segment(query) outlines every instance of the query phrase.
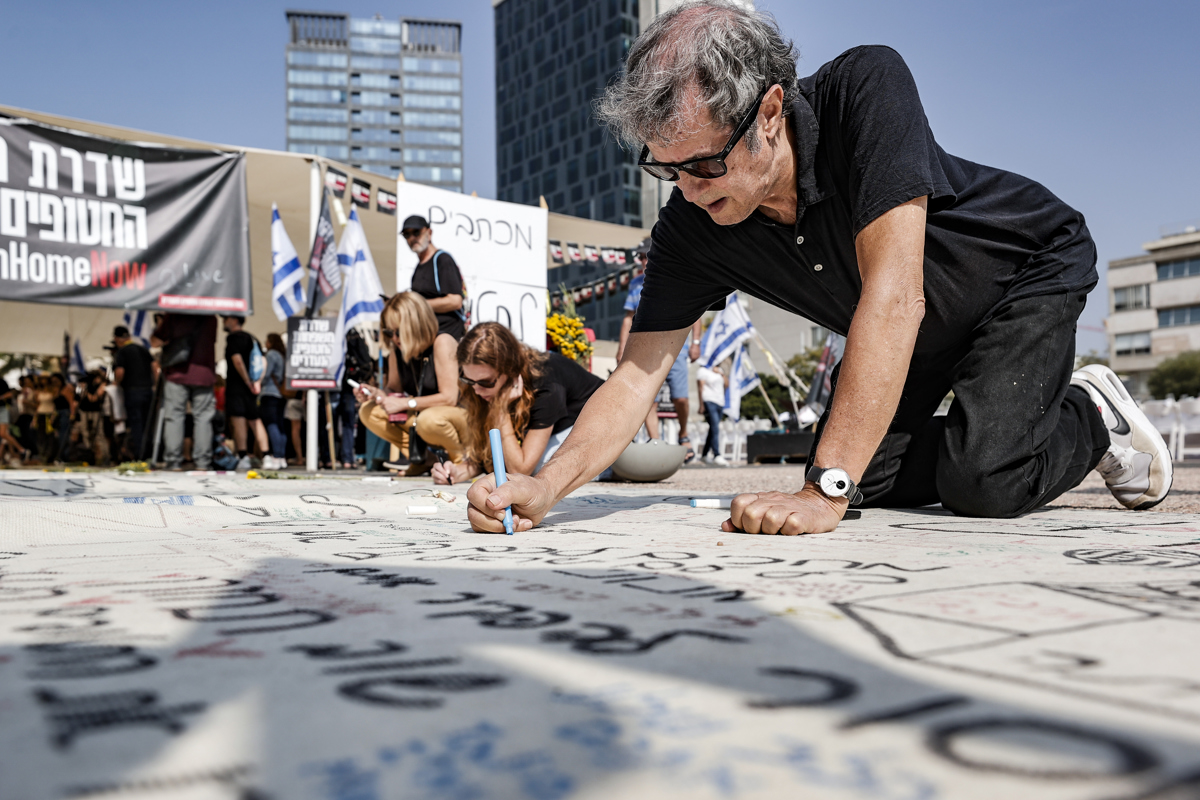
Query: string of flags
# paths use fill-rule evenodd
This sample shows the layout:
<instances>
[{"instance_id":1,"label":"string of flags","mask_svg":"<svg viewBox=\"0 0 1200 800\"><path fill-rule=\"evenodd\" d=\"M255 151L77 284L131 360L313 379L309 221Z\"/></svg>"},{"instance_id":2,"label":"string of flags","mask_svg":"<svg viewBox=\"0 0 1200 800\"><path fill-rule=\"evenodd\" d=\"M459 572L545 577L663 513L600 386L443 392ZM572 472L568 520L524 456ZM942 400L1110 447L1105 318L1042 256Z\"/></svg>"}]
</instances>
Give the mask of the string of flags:
<instances>
[{"instance_id":1,"label":"string of flags","mask_svg":"<svg viewBox=\"0 0 1200 800\"><path fill-rule=\"evenodd\" d=\"M566 295L561 289L553 289L550 293L551 308L556 311L561 310L566 297L571 296L577 306L601 299L605 296L627 289L632 278L643 273L641 266L632 266L620 269L598 278L592 278L583 284L566 289ZM586 263L602 263L612 265L633 265L633 249L610 248L549 239L548 243L551 260L554 264Z\"/></svg>"},{"instance_id":2,"label":"string of flags","mask_svg":"<svg viewBox=\"0 0 1200 800\"><path fill-rule=\"evenodd\" d=\"M325 184L336 197L342 197L349 185L350 191L350 200L356 206L369 209L371 202L371 184L356 178L351 179L347 174L331 167L326 167L325 176ZM395 215L397 206L397 196L376 186L376 210L384 214Z\"/></svg>"},{"instance_id":3,"label":"string of flags","mask_svg":"<svg viewBox=\"0 0 1200 800\"><path fill-rule=\"evenodd\" d=\"M564 243L559 240L548 240L551 259L555 264L582 263L586 262L622 265L633 263L633 250L622 248L609 248L586 244L581 247L578 243Z\"/></svg>"}]
</instances>

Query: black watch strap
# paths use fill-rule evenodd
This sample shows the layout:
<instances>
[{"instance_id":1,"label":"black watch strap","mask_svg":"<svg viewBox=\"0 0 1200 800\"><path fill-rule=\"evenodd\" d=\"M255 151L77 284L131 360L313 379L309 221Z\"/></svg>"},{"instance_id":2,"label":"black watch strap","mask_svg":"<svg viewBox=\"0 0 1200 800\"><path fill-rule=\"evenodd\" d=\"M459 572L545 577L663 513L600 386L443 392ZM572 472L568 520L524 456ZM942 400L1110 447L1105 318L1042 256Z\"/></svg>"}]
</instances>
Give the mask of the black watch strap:
<instances>
[{"instance_id":1,"label":"black watch strap","mask_svg":"<svg viewBox=\"0 0 1200 800\"><path fill-rule=\"evenodd\" d=\"M849 499L849 505L854 506L859 505L863 499L863 494L852 479L847 476L846 480L849 484L846 492L843 496ZM821 477L829 470L813 465L806 471L806 480L813 482L822 493L825 493L821 486ZM844 470L838 470L844 473Z\"/></svg>"}]
</instances>

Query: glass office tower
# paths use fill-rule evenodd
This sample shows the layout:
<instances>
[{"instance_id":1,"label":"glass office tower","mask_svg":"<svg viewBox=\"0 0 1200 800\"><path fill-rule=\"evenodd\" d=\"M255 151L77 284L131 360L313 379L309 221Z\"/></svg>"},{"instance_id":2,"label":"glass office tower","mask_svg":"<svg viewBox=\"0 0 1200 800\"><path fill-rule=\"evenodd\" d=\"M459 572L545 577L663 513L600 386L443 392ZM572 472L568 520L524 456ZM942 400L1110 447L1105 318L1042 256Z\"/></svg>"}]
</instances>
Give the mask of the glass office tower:
<instances>
[{"instance_id":1,"label":"glass office tower","mask_svg":"<svg viewBox=\"0 0 1200 800\"><path fill-rule=\"evenodd\" d=\"M641 175L636 165L637 154L623 150L594 118L591 102L618 71L638 31L638 0L494 0L496 48L497 172L498 199L535 205L543 195L551 211L632 226L641 226Z\"/></svg>"},{"instance_id":2,"label":"glass office tower","mask_svg":"<svg viewBox=\"0 0 1200 800\"><path fill-rule=\"evenodd\" d=\"M461 26L460 22L401 18L397 20L351 18L348 14L288 11L290 40L287 46L287 150L317 155L349 163L366 171L394 178L403 172L405 179L462 192L462 128Z\"/></svg>"}]
</instances>

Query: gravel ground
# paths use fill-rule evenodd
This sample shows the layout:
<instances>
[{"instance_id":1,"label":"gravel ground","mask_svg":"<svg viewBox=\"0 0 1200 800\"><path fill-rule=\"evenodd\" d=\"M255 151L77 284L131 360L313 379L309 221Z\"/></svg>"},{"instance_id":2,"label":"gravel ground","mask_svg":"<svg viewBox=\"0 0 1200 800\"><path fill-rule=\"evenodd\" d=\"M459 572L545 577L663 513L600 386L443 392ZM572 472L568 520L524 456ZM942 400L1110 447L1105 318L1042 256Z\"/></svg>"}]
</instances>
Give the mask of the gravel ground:
<instances>
[{"instance_id":1,"label":"gravel ground","mask_svg":"<svg viewBox=\"0 0 1200 800\"><path fill-rule=\"evenodd\" d=\"M728 494L746 491L795 491L802 485L805 464L780 464L724 467L696 466L685 467L670 478L656 485L675 491L702 494ZM1157 512L1184 513L1200 513L1200 461L1194 462L1176 462L1172 490L1166 499L1152 510ZM1120 508L1098 474L1092 472L1080 486L1057 499L1050 507Z\"/></svg>"}]
</instances>

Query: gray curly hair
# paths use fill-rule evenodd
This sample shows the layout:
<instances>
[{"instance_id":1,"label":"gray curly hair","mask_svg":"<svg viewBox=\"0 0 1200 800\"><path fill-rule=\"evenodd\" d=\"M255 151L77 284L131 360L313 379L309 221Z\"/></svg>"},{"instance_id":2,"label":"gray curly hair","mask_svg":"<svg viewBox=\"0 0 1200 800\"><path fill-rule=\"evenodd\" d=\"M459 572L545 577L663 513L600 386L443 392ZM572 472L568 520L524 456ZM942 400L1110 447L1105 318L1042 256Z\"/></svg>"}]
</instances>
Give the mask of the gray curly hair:
<instances>
[{"instance_id":1,"label":"gray curly hair","mask_svg":"<svg viewBox=\"0 0 1200 800\"><path fill-rule=\"evenodd\" d=\"M690 0L657 17L632 45L622 75L607 88L596 104L597 117L622 141L635 148L647 142L670 145L700 129L702 112L705 108L718 128L733 128L766 88L778 82L784 90L783 107L786 116L799 93L796 72L797 52L792 41L785 38L774 19L766 13L750 11L727 0ZM758 149L752 125L746 142L752 151Z\"/></svg>"}]
</instances>

